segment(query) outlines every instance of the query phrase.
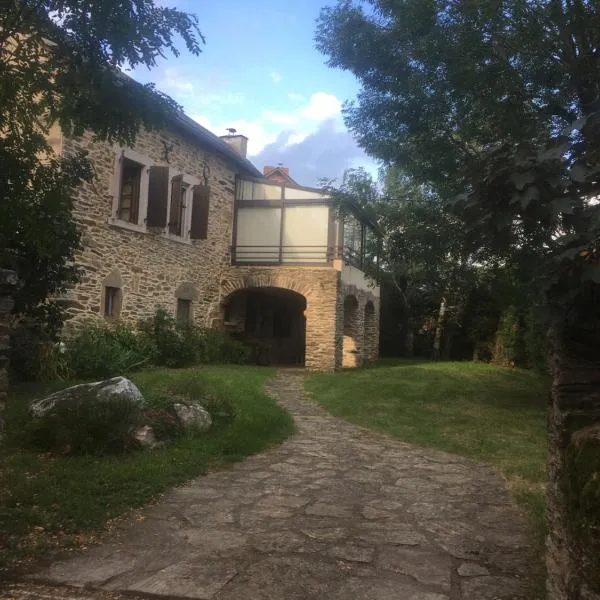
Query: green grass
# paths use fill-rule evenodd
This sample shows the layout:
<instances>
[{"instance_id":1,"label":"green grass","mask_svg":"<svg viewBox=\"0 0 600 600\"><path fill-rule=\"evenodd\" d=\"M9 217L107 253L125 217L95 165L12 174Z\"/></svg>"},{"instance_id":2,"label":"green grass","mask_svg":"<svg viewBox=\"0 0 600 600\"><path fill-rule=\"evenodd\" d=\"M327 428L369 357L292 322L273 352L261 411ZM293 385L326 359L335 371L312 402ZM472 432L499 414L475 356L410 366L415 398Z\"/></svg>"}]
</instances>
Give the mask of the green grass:
<instances>
[{"instance_id":1,"label":"green grass","mask_svg":"<svg viewBox=\"0 0 600 600\"><path fill-rule=\"evenodd\" d=\"M544 494L546 475L546 409L548 381L534 372L518 369L505 369L483 364L463 362L386 361L373 368L328 375L314 375L307 380L306 387L316 400L332 413L353 422L391 435L401 440L425 447L447 451L489 463L505 475L510 490L531 520L534 542L542 554L545 532L544 509Z\"/></svg>"},{"instance_id":2,"label":"green grass","mask_svg":"<svg viewBox=\"0 0 600 600\"><path fill-rule=\"evenodd\" d=\"M192 438L180 438L163 448L149 452L136 452L126 456L100 457L60 457L35 453L18 448L18 435L24 424L28 402L33 398L73 383L38 386L27 385L14 390L7 404L7 442L0 450L0 568L14 568L55 550L86 543L111 520L147 503L169 488L215 468L239 460L287 437L293 430L292 418L263 392L264 381L273 375L273 370L235 366L204 366L191 369L146 371L130 376L143 393L150 406L161 407L170 393L181 393L187 390L193 397L193 390L201 387L230 400L236 408L236 416L232 423L214 426L204 435Z\"/></svg>"}]
</instances>

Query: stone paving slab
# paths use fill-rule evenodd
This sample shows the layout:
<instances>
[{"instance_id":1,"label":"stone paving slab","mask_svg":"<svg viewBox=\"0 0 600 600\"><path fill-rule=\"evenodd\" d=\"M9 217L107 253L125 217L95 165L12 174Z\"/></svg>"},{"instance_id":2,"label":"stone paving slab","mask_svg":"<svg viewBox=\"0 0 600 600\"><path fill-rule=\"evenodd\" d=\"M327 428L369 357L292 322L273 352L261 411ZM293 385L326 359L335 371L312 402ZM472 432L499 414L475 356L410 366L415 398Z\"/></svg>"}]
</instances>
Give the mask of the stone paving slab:
<instances>
[{"instance_id":1,"label":"stone paving slab","mask_svg":"<svg viewBox=\"0 0 600 600\"><path fill-rule=\"evenodd\" d=\"M205 600L307 600L316 599L421 600L526 600L529 554L526 523L508 496L500 477L484 466L464 458L408 445L332 417L304 396L302 371L283 370L267 386L267 392L288 409L296 421L297 433L283 444L223 471L206 475L168 493L160 503L145 510L145 520L110 540L35 574L34 581L75 587L83 590ZM14 596L26 600L33 596Z\"/></svg>"}]
</instances>

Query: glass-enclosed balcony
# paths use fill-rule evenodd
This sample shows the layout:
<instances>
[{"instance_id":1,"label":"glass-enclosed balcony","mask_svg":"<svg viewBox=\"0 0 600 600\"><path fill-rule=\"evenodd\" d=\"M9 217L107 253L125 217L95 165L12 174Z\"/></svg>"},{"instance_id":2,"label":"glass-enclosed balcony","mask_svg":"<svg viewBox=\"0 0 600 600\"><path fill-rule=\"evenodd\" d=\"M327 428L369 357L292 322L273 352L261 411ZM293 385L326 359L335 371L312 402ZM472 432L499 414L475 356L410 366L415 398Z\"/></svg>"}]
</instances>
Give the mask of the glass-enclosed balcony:
<instances>
[{"instance_id":1,"label":"glass-enclosed balcony","mask_svg":"<svg viewBox=\"0 0 600 600\"><path fill-rule=\"evenodd\" d=\"M270 265L288 264L305 265L325 265L342 258L362 269L368 244L367 240L371 234L371 228L352 216L344 217L343 221L336 217L336 212L330 198L317 189L286 185L262 180L240 179L237 183L232 255L234 264Z\"/></svg>"}]
</instances>

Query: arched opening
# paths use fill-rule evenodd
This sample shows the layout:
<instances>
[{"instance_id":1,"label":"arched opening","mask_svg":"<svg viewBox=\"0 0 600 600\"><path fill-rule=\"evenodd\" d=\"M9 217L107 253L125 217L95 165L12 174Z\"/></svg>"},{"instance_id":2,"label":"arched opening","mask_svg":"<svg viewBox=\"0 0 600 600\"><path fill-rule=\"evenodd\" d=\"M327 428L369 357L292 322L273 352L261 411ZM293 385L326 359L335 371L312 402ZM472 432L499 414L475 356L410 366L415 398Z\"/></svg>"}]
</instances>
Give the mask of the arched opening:
<instances>
[{"instance_id":1,"label":"arched opening","mask_svg":"<svg viewBox=\"0 0 600 600\"><path fill-rule=\"evenodd\" d=\"M365 306L364 313L363 353L364 360L367 362L374 362L377 356L377 328L375 313L375 308L372 302L368 301Z\"/></svg>"},{"instance_id":2,"label":"arched opening","mask_svg":"<svg viewBox=\"0 0 600 600\"><path fill-rule=\"evenodd\" d=\"M305 313L307 305L305 296L291 290L273 287L241 289L230 294L224 304L224 327L232 336L253 348L256 362L263 365L303 366L305 361L306 327Z\"/></svg>"},{"instance_id":3,"label":"arched opening","mask_svg":"<svg viewBox=\"0 0 600 600\"><path fill-rule=\"evenodd\" d=\"M360 365L360 351L359 328L359 309L358 302L355 296L351 295L345 297L344 304L343 343L343 367L348 368L356 367Z\"/></svg>"}]
</instances>

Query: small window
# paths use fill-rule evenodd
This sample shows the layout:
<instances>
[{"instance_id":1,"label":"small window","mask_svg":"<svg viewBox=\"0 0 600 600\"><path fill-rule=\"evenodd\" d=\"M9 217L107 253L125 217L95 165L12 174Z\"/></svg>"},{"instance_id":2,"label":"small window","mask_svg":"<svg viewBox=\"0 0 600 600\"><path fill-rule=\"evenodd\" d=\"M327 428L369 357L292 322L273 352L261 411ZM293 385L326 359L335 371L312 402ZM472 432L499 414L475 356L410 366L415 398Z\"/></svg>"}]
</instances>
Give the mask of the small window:
<instances>
[{"instance_id":1,"label":"small window","mask_svg":"<svg viewBox=\"0 0 600 600\"><path fill-rule=\"evenodd\" d=\"M185 223L185 217L187 201L187 194L189 186L183 182L183 176L178 176L173 178L172 182L171 201L169 223L169 233L176 236L183 237L186 232L184 231Z\"/></svg>"},{"instance_id":2,"label":"small window","mask_svg":"<svg viewBox=\"0 0 600 600\"><path fill-rule=\"evenodd\" d=\"M115 287L110 287L105 287L104 304L104 317L118 317L120 312L120 289Z\"/></svg>"},{"instance_id":3,"label":"small window","mask_svg":"<svg viewBox=\"0 0 600 600\"><path fill-rule=\"evenodd\" d=\"M177 308L176 319L178 324L184 326L189 324L191 320L191 300L178 298L177 301Z\"/></svg>"},{"instance_id":4,"label":"small window","mask_svg":"<svg viewBox=\"0 0 600 600\"><path fill-rule=\"evenodd\" d=\"M119 219L132 223L138 223L140 196L140 185L143 166L129 159L123 158L121 177L121 184L119 200L118 213Z\"/></svg>"}]
</instances>

